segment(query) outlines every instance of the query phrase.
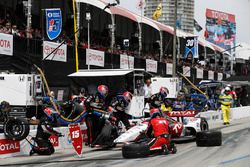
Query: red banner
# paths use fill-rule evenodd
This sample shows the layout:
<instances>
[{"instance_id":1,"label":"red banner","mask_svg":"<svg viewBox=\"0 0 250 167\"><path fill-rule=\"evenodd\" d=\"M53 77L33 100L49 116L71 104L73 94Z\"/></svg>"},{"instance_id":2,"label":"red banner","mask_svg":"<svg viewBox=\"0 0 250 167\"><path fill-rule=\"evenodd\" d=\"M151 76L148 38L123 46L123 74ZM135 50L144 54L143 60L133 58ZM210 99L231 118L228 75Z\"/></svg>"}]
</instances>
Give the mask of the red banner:
<instances>
[{"instance_id":1,"label":"red banner","mask_svg":"<svg viewBox=\"0 0 250 167\"><path fill-rule=\"evenodd\" d=\"M227 21L236 23L235 22L235 15L231 14L218 11L209 9L207 9L206 12L206 17L212 18L220 20L224 20Z\"/></svg>"},{"instance_id":2,"label":"red banner","mask_svg":"<svg viewBox=\"0 0 250 167\"><path fill-rule=\"evenodd\" d=\"M70 124L69 127L70 136L72 141L72 144L75 150L79 157L80 155L81 157L83 144L82 132L80 126L80 124Z\"/></svg>"},{"instance_id":3,"label":"red banner","mask_svg":"<svg viewBox=\"0 0 250 167\"><path fill-rule=\"evenodd\" d=\"M0 139L0 154L6 154L20 152L20 141L16 141L7 139Z\"/></svg>"}]
</instances>

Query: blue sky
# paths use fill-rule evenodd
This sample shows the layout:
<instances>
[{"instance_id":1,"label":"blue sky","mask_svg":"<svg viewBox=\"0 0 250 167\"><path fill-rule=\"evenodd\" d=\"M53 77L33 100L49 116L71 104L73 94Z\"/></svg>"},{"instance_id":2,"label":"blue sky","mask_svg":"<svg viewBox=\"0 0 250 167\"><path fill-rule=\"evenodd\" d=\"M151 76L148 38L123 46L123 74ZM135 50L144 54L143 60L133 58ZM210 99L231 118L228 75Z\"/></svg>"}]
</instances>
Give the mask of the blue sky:
<instances>
[{"instance_id":1,"label":"blue sky","mask_svg":"<svg viewBox=\"0 0 250 167\"><path fill-rule=\"evenodd\" d=\"M208 8L234 14L236 15L237 37L237 42L246 42L250 44L250 0L195 0L195 18L202 27L206 26L205 25L205 14L206 8ZM141 13L140 12L136 7L136 3L137 4L139 0L120 0L121 2L121 6L130 10L137 13ZM203 35L202 31L199 35ZM107 0L110 1L114 1L112 0Z\"/></svg>"}]
</instances>

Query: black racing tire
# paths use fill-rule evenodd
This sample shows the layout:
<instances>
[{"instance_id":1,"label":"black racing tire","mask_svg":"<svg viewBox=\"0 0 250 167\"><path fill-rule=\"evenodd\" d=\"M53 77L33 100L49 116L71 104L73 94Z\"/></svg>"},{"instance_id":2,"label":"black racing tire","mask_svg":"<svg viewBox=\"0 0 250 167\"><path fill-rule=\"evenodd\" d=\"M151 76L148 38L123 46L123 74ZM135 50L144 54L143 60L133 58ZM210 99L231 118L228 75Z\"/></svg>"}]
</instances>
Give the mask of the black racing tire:
<instances>
[{"instance_id":1,"label":"black racing tire","mask_svg":"<svg viewBox=\"0 0 250 167\"><path fill-rule=\"evenodd\" d=\"M122 156L125 158L141 158L148 157L150 154L150 147L145 143L131 143L133 144L128 144L123 146L122 149Z\"/></svg>"},{"instance_id":2,"label":"black racing tire","mask_svg":"<svg viewBox=\"0 0 250 167\"><path fill-rule=\"evenodd\" d=\"M203 131L208 131L209 130L209 126L205 118L201 118L200 127L202 132Z\"/></svg>"},{"instance_id":3,"label":"black racing tire","mask_svg":"<svg viewBox=\"0 0 250 167\"><path fill-rule=\"evenodd\" d=\"M28 122L26 119L13 117L11 118L9 118L4 124L4 133L7 139L10 139L19 141L24 139L29 135L30 129Z\"/></svg>"},{"instance_id":4,"label":"black racing tire","mask_svg":"<svg viewBox=\"0 0 250 167\"><path fill-rule=\"evenodd\" d=\"M217 146L221 146L222 144L222 133L219 131L200 131L202 132L197 132L196 137L196 144L198 147L202 147Z\"/></svg>"}]
</instances>

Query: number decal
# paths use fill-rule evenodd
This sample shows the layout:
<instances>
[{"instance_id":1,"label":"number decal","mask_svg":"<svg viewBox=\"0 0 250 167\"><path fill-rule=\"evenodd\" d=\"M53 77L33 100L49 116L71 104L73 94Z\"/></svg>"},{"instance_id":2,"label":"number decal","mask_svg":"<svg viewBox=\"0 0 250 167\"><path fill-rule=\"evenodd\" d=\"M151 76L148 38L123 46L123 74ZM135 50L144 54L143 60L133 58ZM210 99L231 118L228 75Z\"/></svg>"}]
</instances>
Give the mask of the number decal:
<instances>
[{"instance_id":1,"label":"number decal","mask_svg":"<svg viewBox=\"0 0 250 167\"><path fill-rule=\"evenodd\" d=\"M177 134L179 131L182 127L182 125L177 123L177 124L174 125L173 129Z\"/></svg>"},{"instance_id":2,"label":"number decal","mask_svg":"<svg viewBox=\"0 0 250 167\"><path fill-rule=\"evenodd\" d=\"M78 129L77 131L73 131L72 134L72 138L79 138L80 134Z\"/></svg>"},{"instance_id":3,"label":"number decal","mask_svg":"<svg viewBox=\"0 0 250 167\"><path fill-rule=\"evenodd\" d=\"M187 40L186 46L189 47L187 46L191 46L191 48L194 44L194 40Z\"/></svg>"}]
</instances>

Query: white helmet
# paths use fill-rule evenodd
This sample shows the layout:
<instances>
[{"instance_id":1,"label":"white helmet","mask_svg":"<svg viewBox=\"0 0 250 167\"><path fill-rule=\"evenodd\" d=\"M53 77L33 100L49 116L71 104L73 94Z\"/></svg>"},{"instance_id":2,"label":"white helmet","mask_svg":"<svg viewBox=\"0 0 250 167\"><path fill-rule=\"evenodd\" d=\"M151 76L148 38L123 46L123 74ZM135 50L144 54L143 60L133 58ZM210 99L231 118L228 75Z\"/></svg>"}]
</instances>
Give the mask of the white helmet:
<instances>
[{"instance_id":1,"label":"white helmet","mask_svg":"<svg viewBox=\"0 0 250 167\"><path fill-rule=\"evenodd\" d=\"M225 87L225 91L231 91L230 87Z\"/></svg>"}]
</instances>

